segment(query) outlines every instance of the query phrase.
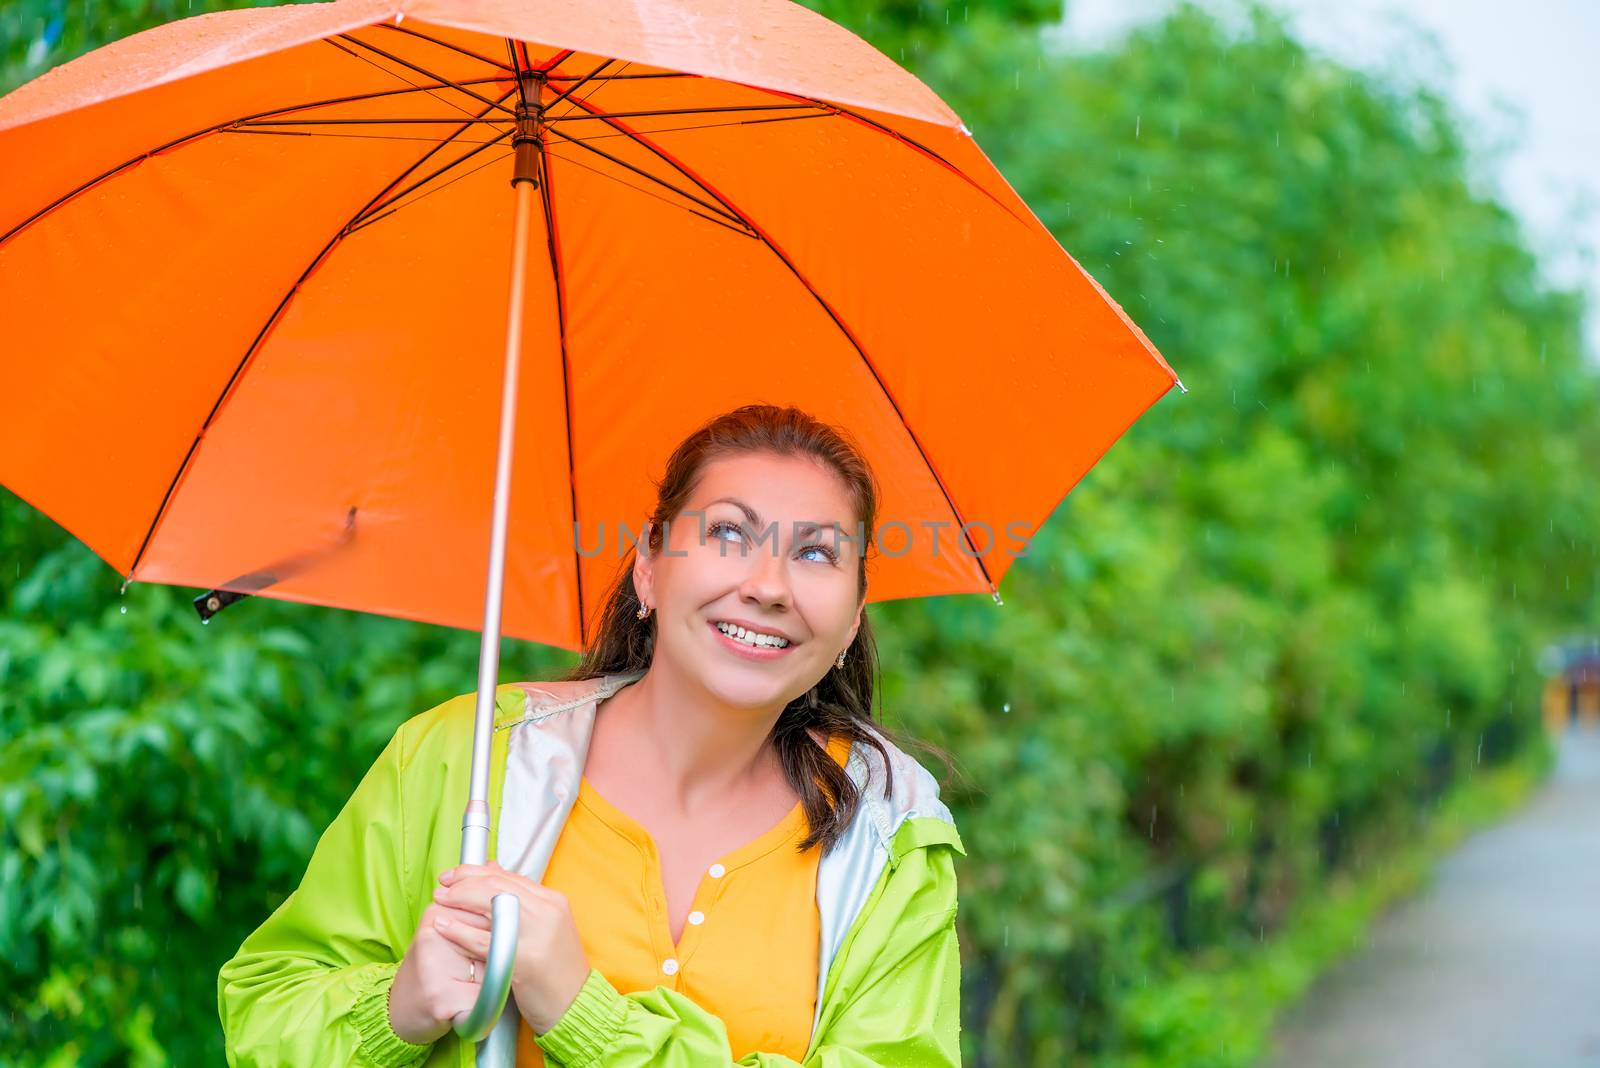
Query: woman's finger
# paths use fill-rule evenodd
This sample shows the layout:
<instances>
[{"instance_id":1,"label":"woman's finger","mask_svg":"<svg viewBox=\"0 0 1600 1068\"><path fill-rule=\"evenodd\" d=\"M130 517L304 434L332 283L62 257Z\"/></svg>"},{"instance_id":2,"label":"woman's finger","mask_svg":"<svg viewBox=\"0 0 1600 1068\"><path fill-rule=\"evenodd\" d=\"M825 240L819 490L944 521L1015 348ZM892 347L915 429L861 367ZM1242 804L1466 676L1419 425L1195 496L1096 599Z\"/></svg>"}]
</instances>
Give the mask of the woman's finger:
<instances>
[{"instance_id":1,"label":"woman's finger","mask_svg":"<svg viewBox=\"0 0 1600 1068\"><path fill-rule=\"evenodd\" d=\"M439 885L448 887L473 879L485 879L496 880L515 892L537 894L545 890L541 884L518 873L508 871L499 865L492 862L486 865L461 864L441 872L438 878Z\"/></svg>"},{"instance_id":2,"label":"woman's finger","mask_svg":"<svg viewBox=\"0 0 1600 1068\"><path fill-rule=\"evenodd\" d=\"M505 869L493 861L483 865L462 863L441 872L438 878L439 883L447 885L469 877L502 876L515 880L526 878Z\"/></svg>"},{"instance_id":3,"label":"woman's finger","mask_svg":"<svg viewBox=\"0 0 1600 1068\"><path fill-rule=\"evenodd\" d=\"M486 913L490 912L492 899L500 893L514 893L525 903L540 900L538 896L500 876L480 876L464 878L447 886L436 887L432 900L439 904Z\"/></svg>"},{"instance_id":4,"label":"woman's finger","mask_svg":"<svg viewBox=\"0 0 1600 1068\"><path fill-rule=\"evenodd\" d=\"M447 917L454 922L486 930L490 929L491 923L490 917L474 910L457 908L446 905L437 905L440 914Z\"/></svg>"},{"instance_id":5,"label":"woman's finger","mask_svg":"<svg viewBox=\"0 0 1600 1068\"><path fill-rule=\"evenodd\" d=\"M456 907L438 902L433 902L427 906L421 918L423 927L432 928L434 920L441 916L448 916L454 921L467 925L489 929L490 917L475 910Z\"/></svg>"},{"instance_id":6,"label":"woman's finger","mask_svg":"<svg viewBox=\"0 0 1600 1068\"><path fill-rule=\"evenodd\" d=\"M473 926L469 926L453 921L449 916L441 916L435 920L435 927L443 937L454 944L479 961L486 960L491 936L489 931Z\"/></svg>"}]
</instances>

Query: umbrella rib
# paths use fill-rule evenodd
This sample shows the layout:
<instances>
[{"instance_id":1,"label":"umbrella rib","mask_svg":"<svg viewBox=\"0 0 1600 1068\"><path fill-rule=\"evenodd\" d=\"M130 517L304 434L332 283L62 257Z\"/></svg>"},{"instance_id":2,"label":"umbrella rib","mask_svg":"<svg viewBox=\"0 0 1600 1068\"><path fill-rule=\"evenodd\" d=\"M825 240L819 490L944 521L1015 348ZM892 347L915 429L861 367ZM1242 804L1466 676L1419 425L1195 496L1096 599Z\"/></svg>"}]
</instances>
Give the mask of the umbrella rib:
<instances>
[{"instance_id":1,"label":"umbrella rib","mask_svg":"<svg viewBox=\"0 0 1600 1068\"><path fill-rule=\"evenodd\" d=\"M367 57L360 54L331 38L322 38L325 42L339 51L359 61L367 64L386 75L397 79L408 85L417 86L415 82L384 66ZM470 110L429 90L428 95L463 114L473 114Z\"/></svg>"},{"instance_id":2,"label":"umbrella rib","mask_svg":"<svg viewBox=\"0 0 1600 1068\"><path fill-rule=\"evenodd\" d=\"M796 104L792 105L733 105L619 112L607 112L600 114L578 114L568 113L547 120L550 124L575 121L593 121L604 117L623 118L688 115L692 114L755 111L784 111L808 109L814 106L825 111L834 110L828 105L816 105Z\"/></svg>"},{"instance_id":3,"label":"umbrella rib","mask_svg":"<svg viewBox=\"0 0 1600 1068\"><path fill-rule=\"evenodd\" d=\"M516 41L508 37L504 39L511 61L511 70L517 86L519 104L523 109L529 106L524 75L524 69L521 56L519 54Z\"/></svg>"},{"instance_id":4,"label":"umbrella rib","mask_svg":"<svg viewBox=\"0 0 1600 1068\"><path fill-rule=\"evenodd\" d=\"M384 90L286 106L232 119L186 134L125 160L83 183L40 209L0 235L0 247L45 216L120 173L146 160L183 146L211 134L230 131L230 127L246 125L271 116L316 108L425 91L425 87ZM503 79L489 78L481 81L496 82Z\"/></svg>"},{"instance_id":5,"label":"umbrella rib","mask_svg":"<svg viewBox=\"0 0 1600 1068\"><path fill-rule=\"evenodd\" d=\"M600 76L592 79L598 81L605 81L639 79L672 78L698 78L703 76L674 71L661 71L630 74L619 74ZM570 81L585 77L580 75L550 73L546 75L548 81Z\"/></svg>"},{"instance_id":6,"label":"umbrella rib","mask_svg":"<svg viewBox=\"0 0 1600 1068\"><path fill-rule=\"evenodd\" d=\"M471 50L417 31L389 22L376 24L379 28L408 35L429 42L466 57L478 60L503 71L512 73L513 69L505 64Z\"/></svg>"},{"instance_id":7,"label":"umbrella rib","mask_svg":"<svg viewBox=\"0 0 1600 1068\"><path fill-rule=\"evenodd\" d=\"M375 209L357 223L350 226L348 232L352 234L394 214L404 208L410 207L487 167L511 157L514 153L508 152L492 158L428 190L410 201L379 212ZM450 168L443 168L432 177L437 176ZM400 197L394 197L387 203L396 203Z\"/></svg>"},{"instance_id":8,"label":"umbrella rib","mask_svg":"<svg viewBox=\"0 0 1600 1068\"><path fill-rule=\"evenodd\" d=\"M514 118L515 114L514 110L466 88L462 84L443 77L418 65L398 57L378 47L346 33L338 35L341 40L365 49L402 66L416 73L443 83L487 106L489 110L499 110ZM393 76L400 77L397 73L390 71ZM325 39L333 43L332 37Z\"/></svg>"},{"instance_id":9,"label":"umbrella rib","mask_svg":"<svg viewBox=\"0 0 1600 1068\"><path fill-rule=\"evenodd\" d=\"M685 126L676 126L655 128L643 132L653 136L665 132L677 132L751 125L825 118L831 117L833 113L816 113L814 114L794 115L760 119L744 119L721 123L703 123ZM566 141L587 143L593 141L628 136L620 133L609 133L578 137L565 134L560 134Z\"/></svg>"},{"instance_id":10,"label":"umbrella rib","mask_svg":"<svg viewBox=\"0 0 1600 1068\"><path fill-rule=\"evenodd\" d=\"M556 105L597 75L607 66L615 61L607 58L593 70L560 92L554 99L543 105L547 109Z\"/></svg>"},{"instance_id":11,"label":"umbrella rib","mask_svg":"<svg viewBox=\"0 0 1600 1068\"><path fill-rule=\"evenodd\" d=\"M577 52L573 49L564 49L542 66L534 67L527 53L527 41L519 41L522 51L523 62L528 69L543 73L547 73Z\"/></svg>"},{"instance_id":12,"label":"umbrella rib","mask_svg":"<svg viewBox=\"0 0 1600 1068\"><path fill-rule=\"evenodd\" d=\"M624 168L664 187L704 208L722 219L714 218L678 204L593 167L588 167L568 157L557 157L634 190L653 197L696 216L726 227L746 236L754 236L735 218L714 205L646 171L598 149L580 143L578 146L594 153ZM554 99L542 106L545 110L569 96L572 92L612 61L608 60L589 74L562 92ZM579 140L561 133L550 127L546 127L551 134L575 143ZM515 49L512 41L507 38L507 44L515 58ZM592 100L597 93L589 93L585 99Z\"/></svg>"},{"instance_id":13,"label":"umbrella rib","mask_svg":"<svg viewBox=\"0 0 1600 1068\"><path fill-rule=\"evenodd\" d=\"M605 84L600 85L585 94L585 99L592 101L608 86L611 79L608 77L601 79L597 79L605 82ZM632 61L626 61L614 72L619 75L633 65ZM556 101L552 101L552 104L566 97L576 85L566 90L561 92ZM548 127L553 133L554 127ZM545 111L548 112L548 104ZM546 77L548 83L548 73ZM551 87L553 91L555 87Z\"/></svg>"},{"instance_id":14,"label":"umbrella rib","mask_svg":"<svg viewBox=\"0 0 1600 1068\"><path fill-rule=\"evenodd\" d=\"M564 418L569 476L569 497L574 542L573 552L580 648L587 646L580 546L572 432L572 387L569 365L566 310L566 290L561 265L551 182L550 155L546 141L542 138L537 142L544 161L544 180L538 183L546 226L547 245L556 295L558 331L563 379Z\"/></svg>"},{"instance_id":15,"label":"umbrella rib","mask_svg":"<svg viewBox=\"0 0 1600 1068\"><path fill-rule=\"evenodd\" d=\"M218 395L167 488L126 576L131 581L166 512L176 488L191 465L199 446L227 398L273 327L279 322L285 310L310 277L348 234L350 223L341 227L318 253L286 293L261 328ZM444 142L424 153L376 194L351 219L352 223L443 148ZM459 132L470 129L470 124L462 123ZM490 102L485 113L498 104ZM512 91L508 91L500 100L510 97Z\"/></svg>"},{"instance_id":16,"label":"umbrella rib","mask_svg":"<svg viewBox=\"0 0 1600 1068\"><path fill-rule=\"evenodd\" d=\"M806 101L818 106L829 108L903 144L947 169L989 199L1023 225L1033 228L1028 222L962 170L937 152L911 137L842 105L822 102L807 96L745 83L729 82L763 93L793 100Z\"/></svg>"},{"instance_id":17,"label":"umbrella rib","mask_svg":"<svg viewBox=\"0 0 1600 1068\"><path fill-rule=\"evenodd\" d=\"M614 119L609 113L592 109L610 125L631 137L635 142L677 170L749 227L823 309L855 350L895 412L941 492L971 552L971 556L994 594L998 597L998 590L966 528L966 523L938 471L897 402L858 340L840 316L768 234L745 213L686 166L647 138ZM593 108L582 98L573 97L573 101L586 109Z\"/></svg>"},{"instance_id":18,"label":"umbrella rib","mask_svg":"<svg viewBox=\"0 0 1600 1068\"><path fill-rule=\"evenodd\" d=\"M365 125L418 124L447 125L464 123L470 125L502 125L513 121L508 119L476 116L469 111L466 118L456 116L424 117L322 118L297 120L293 119L253 119L241 120L233 125L242 127L267 126Z\"/></svg>"},{"instance_id":19,"label":"umbrella rib","mask_svg":"<svg viewBox=\"0 0 1600 1068\"><path fill-rule=\"evenodd\" d=\"M435 144L452 141L458 144L484 144L490 142L480 141L467 141L457 138L373 134L318 132L303 130L264 128L256 128L252 125L244 127L223 129L221 133L247 135L310 137L381 140L415 141Z\"/></svg>"},{"instance_id":20,"label":"umbrella rib","mask_svg":"<svg viewBox=\"0 0 1600 1068\"><path fill-rule=\"evenodd\" d=\"M669 182L595 147L567 137L552 129L551 133L576 146L600 156L624 168L664 187L720 216L743 232L749 233L742 225L742 221L713 204L684 190Z\"/></svg>"},{"instance_id":21,"label":"umbrella rib","mask_svg":"<svg viewBox=\"0 0 1600 1068\"><path fill-rule=\"evenodd\" d=\"M352 231L364 224L372 217L398 203L409 194L512 135L514 131L508 129L493 139L481 142L443 166L422 177L370 207L364 214L348 227Z\"/></svg>"},{"instance_id":22,"label":"umbrella rib","mask_svg":"<svg viewBox=\"0 0 1600 1068\"><path fill-rule=\"evenodd\" d=\"M552 153L550 158L559 158L565 162L589 171L601 177L612 181L683 211L746 237L754 238L756 235L742 226L723 221L723 219L694 210L644 188L632 184L596 168L585 165L570 157L556 155ZM719 210L717 216L722 214Z\"/></svg>"}]
</instances>

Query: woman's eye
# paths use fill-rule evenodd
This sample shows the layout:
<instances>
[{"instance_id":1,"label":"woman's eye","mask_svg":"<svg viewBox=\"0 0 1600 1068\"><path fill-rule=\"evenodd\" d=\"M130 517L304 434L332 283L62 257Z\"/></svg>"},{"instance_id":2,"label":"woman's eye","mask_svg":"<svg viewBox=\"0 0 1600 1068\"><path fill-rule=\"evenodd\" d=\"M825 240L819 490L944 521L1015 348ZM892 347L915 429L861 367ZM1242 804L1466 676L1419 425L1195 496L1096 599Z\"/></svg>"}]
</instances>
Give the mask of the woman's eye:
<instances>
[{"instance_id":1,"label":"woman's eye","mask_svg":"<svg viewBox=\"0 0 1600 1068\"><path fill-rule=\"evenodd\" d=\"M818 562L832 563L836 563L836 556L831 550L819 544L808 546L801 550L802 554L806 553L815 552L823 555Z\"/></svg>"},{"instance_id":2,"label":"woman's eye","mask_svg":"<svg viewBox=\"0 0 1600 1068\"><path fill-rule=\"evenodd\" d=\"M712 524L707 528L708 537L717 540L744 540L745 530L738 524L723 520ZM833 564L837 562L837 556L832 550L821 544L811 544L798 551L802 557L814 552L820 556L810 558L817 562ZM729 531L734 535L734 539L724 539L720 536Z\"/></svg>"},{"instance_id":3,"label":"woman's eye","mask_svg":"<svg viewBox=\"0 0 1600 1068\"><path fill-rule=\"evenodd\" d=\"M742 539L743 532L738 525L727 521L719 521L711 525L708 532L712 538L718 538L721 531L732 531L738 538Z\"/></svg>"}]
</instances>

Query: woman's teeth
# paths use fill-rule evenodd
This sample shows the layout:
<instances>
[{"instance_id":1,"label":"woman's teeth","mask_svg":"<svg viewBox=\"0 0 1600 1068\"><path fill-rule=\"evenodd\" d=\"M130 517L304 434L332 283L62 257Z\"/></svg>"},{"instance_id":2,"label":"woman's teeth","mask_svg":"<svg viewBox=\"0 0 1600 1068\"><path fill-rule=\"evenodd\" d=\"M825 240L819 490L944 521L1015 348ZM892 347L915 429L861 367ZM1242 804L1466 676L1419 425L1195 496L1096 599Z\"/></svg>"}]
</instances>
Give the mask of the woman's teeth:
<instances>
[{"instance_id":1,"label":"woman's teeth","mask_svg":"<svg viewBox=\"0 0 1600 1068\"><path fill-rule=\"evenodd\" d=\"M785 639L749 631L741 627L721 623L717 623L717 628L726 635L743 644L754 646L781 648L785 647L790 643Z\"/></svg>"}]
</instances>

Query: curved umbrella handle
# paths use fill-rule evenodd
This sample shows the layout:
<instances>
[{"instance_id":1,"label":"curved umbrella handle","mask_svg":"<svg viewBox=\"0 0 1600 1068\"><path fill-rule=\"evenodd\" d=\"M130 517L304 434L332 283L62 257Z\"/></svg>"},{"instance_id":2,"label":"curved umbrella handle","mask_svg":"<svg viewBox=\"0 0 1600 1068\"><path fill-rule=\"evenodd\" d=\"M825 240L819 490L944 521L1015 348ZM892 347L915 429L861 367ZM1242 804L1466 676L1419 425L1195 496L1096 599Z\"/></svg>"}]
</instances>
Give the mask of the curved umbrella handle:
<instances>
[{"instance_id":1,"label":"curved umbrella handle","mask_svg":"<svg viewBox=\"0 0 1600 1068\"><path fill-rule=\"evenodd\" d=\"M454 1023L454 1032L465 1041L475 1043L485 1039L502 1014L511 986L519 926L519 899L515 893L505 892L494 896L491 903L491 939L480 993L472 1009Z\"/></svg>"}]
</instances>

